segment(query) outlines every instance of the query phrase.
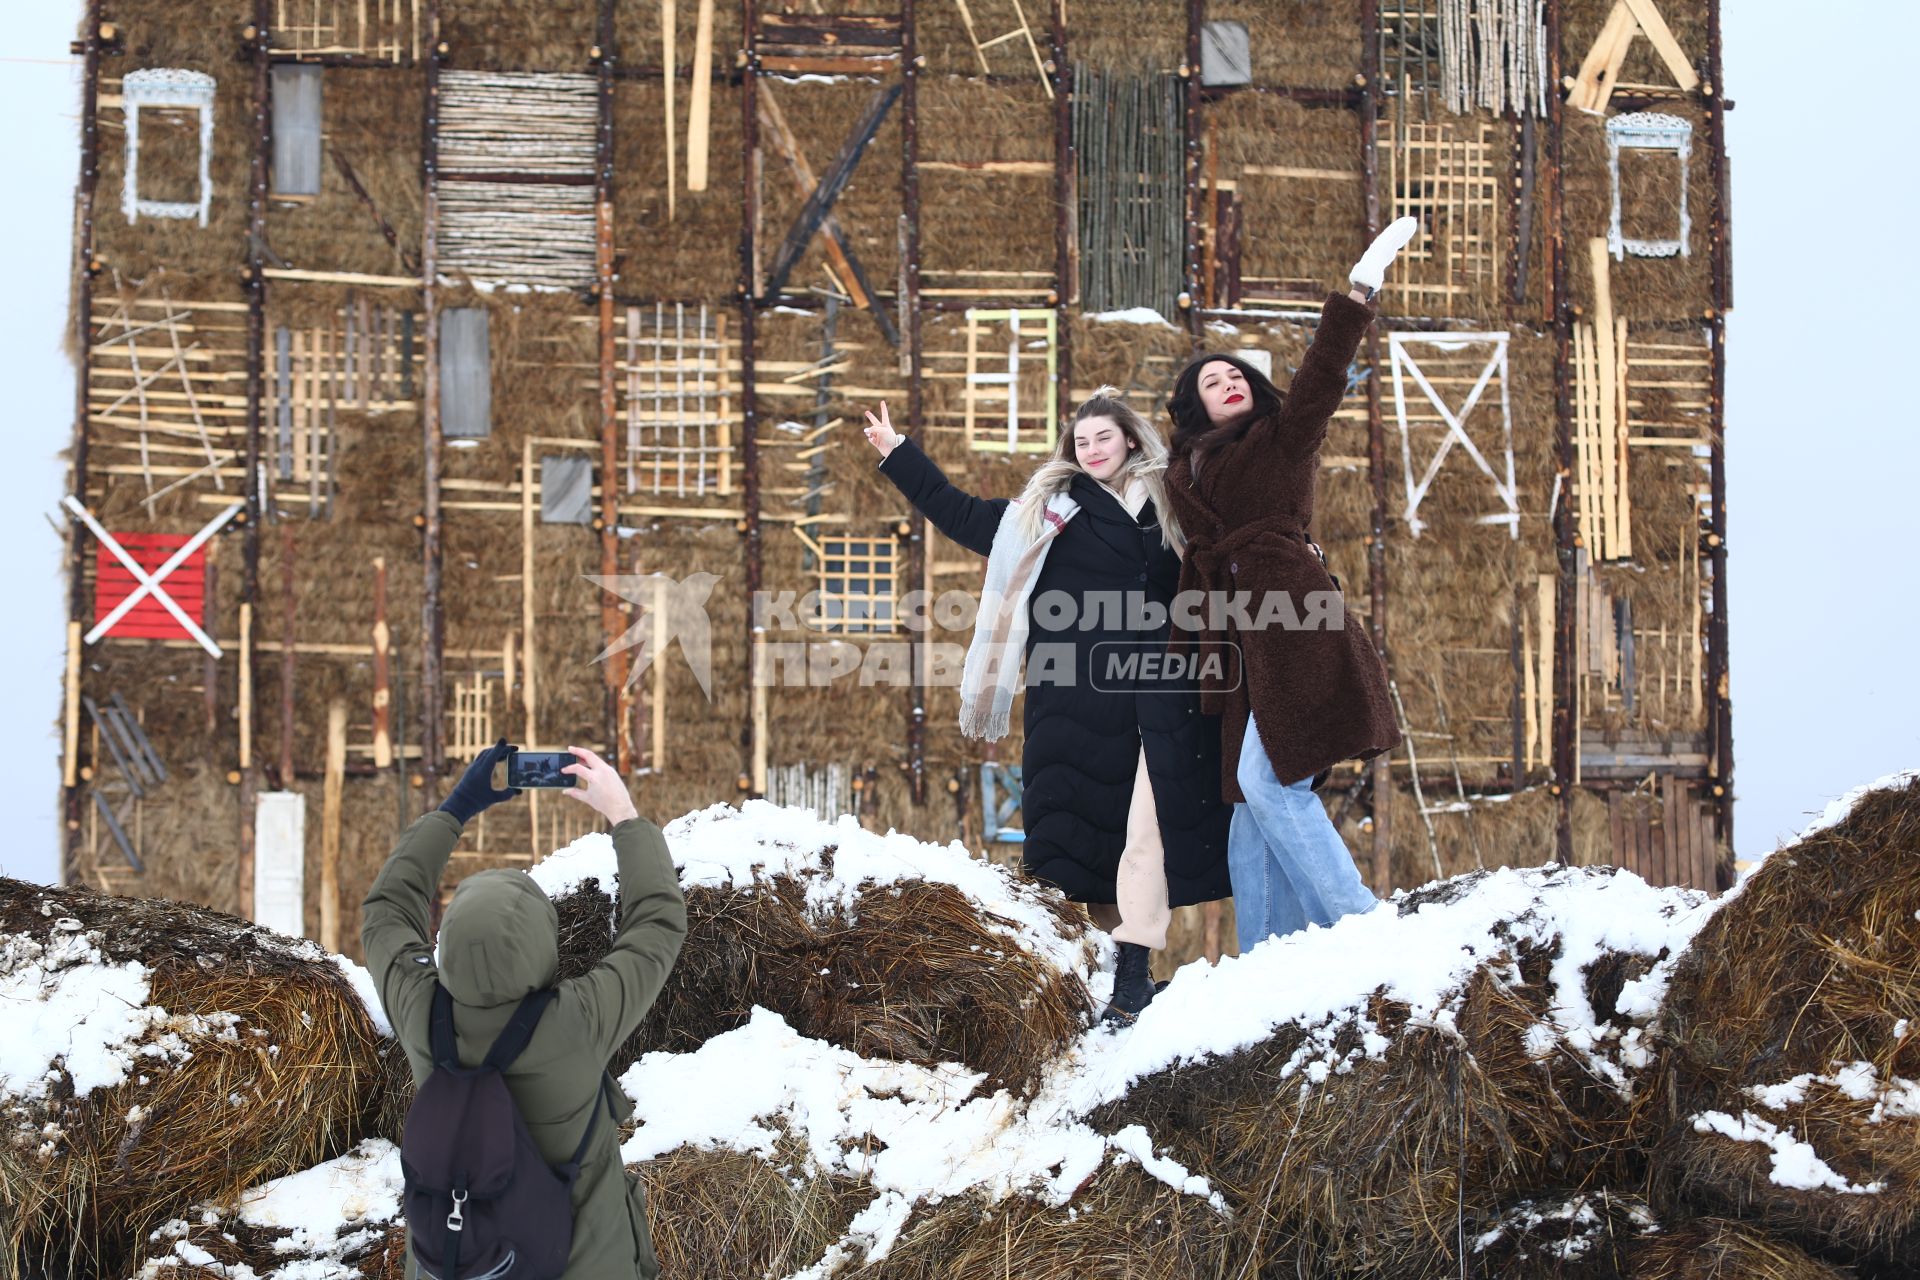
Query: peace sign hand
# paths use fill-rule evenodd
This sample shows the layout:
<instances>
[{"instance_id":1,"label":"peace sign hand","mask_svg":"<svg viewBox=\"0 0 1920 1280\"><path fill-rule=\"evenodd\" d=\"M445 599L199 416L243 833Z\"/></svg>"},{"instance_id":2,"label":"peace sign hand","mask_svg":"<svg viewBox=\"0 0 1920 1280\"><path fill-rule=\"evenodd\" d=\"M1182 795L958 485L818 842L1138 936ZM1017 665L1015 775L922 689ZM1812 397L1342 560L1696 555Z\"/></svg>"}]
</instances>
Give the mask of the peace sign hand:
<instances>
[{"instance_id":1,"label":"peace sign hand","mask_svg":"<svg viewBox=\"0 0 1920 1280\"><path fill-rule=\"evenodd\" d=\"M886 403L882 400L878 419L870 410L864 414L868 425L863 432L869 441L885 459L904 437L893 429Z\"/></svg>"}]
</instances>

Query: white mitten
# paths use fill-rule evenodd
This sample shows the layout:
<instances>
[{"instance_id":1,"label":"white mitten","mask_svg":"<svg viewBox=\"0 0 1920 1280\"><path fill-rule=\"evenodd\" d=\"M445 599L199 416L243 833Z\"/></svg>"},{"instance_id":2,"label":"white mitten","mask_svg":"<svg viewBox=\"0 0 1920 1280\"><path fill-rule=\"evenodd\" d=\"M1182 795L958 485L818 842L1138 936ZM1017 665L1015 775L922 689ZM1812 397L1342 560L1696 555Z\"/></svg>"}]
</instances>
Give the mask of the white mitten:
<instances>
[{"instance_id":1,"label":"white mitten","mask_svg":"<svg viewBox=\"0 0 1920 1280\"><path fill-rule=\"evenodd\" d=\"M1420 227L1419 220L1412 216L1405 216L1396 220L1377 236L1350 272L1349 279L1356 286L1370 290L1378 290L1383 284L1385 271L1402 248L1414 238Z\"/></svg>"}]
</instances>

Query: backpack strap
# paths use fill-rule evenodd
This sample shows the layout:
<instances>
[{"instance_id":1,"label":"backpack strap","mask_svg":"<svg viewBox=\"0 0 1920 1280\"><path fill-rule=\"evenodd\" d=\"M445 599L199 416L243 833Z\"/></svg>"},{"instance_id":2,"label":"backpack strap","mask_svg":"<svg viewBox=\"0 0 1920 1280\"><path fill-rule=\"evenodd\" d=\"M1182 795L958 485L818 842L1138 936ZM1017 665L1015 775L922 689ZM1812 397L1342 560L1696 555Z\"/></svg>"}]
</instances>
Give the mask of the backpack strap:
<instances>
[{"instance_id":1,"label":"backpack strap","mask_svg":"<svg viewBox=\"0 0 1920 1280\"><path fill-rule=\"evenodd\" d=\"M430 1045L434 1066L455 1070L459 1069L453 1019L452 996L436 979L430 1014Z\"/></svg>"},{"instance_id":2,"label":"backpack strap","mask_svg":"<svg viewBox=\"0 0 1920 1280\"><path fill-rule=\"evenodd\" d=\"M571 1159L557 1168L569 1185L577 1178L596 1126L602 1098L607 1098L608 1110L612 1110L611 1079L603 1070L601 1089L594 1099L587 1128Z\"/></svg>"},{"instance_id":3,"label":"backpack strap","mask_svg":"<svg viewBox=\"0 0 1920 1280\"><path fill-rule=\"evenodd\" d=\"M533 991L522 999L507 1023L486 1054L483 1065L496 1071L503 1072L526 1048L545 1009L556 996L556 992L549 988Z\"/></svg>"}]
</instances>

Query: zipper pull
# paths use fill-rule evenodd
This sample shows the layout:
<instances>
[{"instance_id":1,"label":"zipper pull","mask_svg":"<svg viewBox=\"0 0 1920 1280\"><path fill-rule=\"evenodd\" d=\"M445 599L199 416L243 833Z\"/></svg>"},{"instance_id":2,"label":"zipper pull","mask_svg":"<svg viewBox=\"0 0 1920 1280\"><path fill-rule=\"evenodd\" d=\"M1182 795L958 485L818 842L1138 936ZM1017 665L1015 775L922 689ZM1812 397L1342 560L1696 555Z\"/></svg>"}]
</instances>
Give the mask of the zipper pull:
<instances>
[{"instance_id":1,"label":"zipper pull","mask_svg":"<svg viewBox=\"0 0 1920 1280\"><path fill-rule=\"evenodd\" d=\"M454 1207L447 1220L447 1225L450 1231L459 1232L463 1229L464 1218L461 1211L463 1203L468 1199L466 1191L455 1190L452 1194Z\"/></svg>"}]
</instances>

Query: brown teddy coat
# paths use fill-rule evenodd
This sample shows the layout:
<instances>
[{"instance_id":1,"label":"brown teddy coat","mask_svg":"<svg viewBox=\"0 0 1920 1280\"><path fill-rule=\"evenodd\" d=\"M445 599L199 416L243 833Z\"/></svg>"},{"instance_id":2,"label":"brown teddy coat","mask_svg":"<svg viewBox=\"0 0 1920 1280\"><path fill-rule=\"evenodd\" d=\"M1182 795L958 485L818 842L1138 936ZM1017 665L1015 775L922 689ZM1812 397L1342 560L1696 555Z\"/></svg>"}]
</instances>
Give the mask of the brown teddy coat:
<instances>
[{"instance_id":1,"label":"brown teddy coat","mask_svg":"<svg viewBox=\"0 0 1920 1280\"><path fill-rule=\"evenodd\" d=\"M1309 617L1308 593L1335 590L1327 570L1308 545L1320 448L1348 385L1346 374L1375 311L1343 294L1329 295L1320 324L1279 409L1250 427L1240 439L1207 452L1196 483L1190 457L1177 458L1167 470L1166 491L1188 541L1179 587L1182 592L1251 592L1248 616L1257 618L1265 592L1286 592L1299 616ZM1236 774L1249 709L1278 780L1288 785L1345 760L1370 758L1400 741L1384 664L1371 642L1364 617L1341 609L1341 628L1293 629L1276 625L1245 632L1228 619L1222 630L1183 635L1176 621L1174 644L1222 656L1218 678L1202 672L1202 710L1221 715L1223 798L1243 802Z\"/></svg>"}]
</instances>

